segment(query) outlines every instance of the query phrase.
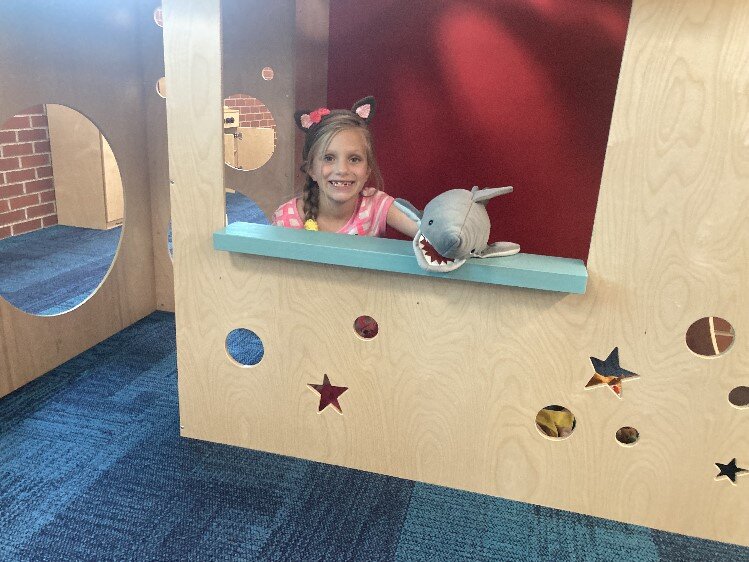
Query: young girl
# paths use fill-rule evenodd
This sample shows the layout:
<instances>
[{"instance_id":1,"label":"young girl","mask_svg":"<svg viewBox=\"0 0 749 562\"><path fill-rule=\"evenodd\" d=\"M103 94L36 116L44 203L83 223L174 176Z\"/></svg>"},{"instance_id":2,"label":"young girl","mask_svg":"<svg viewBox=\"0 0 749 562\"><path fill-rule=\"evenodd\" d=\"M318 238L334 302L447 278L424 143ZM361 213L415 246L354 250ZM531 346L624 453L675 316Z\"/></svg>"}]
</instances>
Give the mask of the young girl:
<instances>
[{"instance_id":1,"label":"young girl","mask_svg":"<svg viewBox=\"0 0 749 562\"><path fill-rule=\"evenodd\" d=\"M410 237L416 234L418 226L392 203L395 199L381 191L382 177L375 159L371 135L367 125L374 114L375 106L374 98L370 96L357 102L351 110L331 110L322 108L309 112L295 112L295 123L306 135L302 156L303 162L301 169L306 175L303 193L280 206L273 215L272 224L292 228L371 236L383 236L387 225ZM375 187L365 186L370 177L374 179Z\"/></svg>"}]
</instances>

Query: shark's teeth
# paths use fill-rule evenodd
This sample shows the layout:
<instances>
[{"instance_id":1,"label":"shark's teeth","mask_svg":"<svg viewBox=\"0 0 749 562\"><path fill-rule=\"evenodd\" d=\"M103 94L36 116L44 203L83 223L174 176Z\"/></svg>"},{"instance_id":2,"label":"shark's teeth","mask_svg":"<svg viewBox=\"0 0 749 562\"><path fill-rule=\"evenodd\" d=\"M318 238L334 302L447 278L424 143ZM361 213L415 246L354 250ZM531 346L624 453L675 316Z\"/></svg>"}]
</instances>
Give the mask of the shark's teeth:
<instances>
[{"instance_id":1,"label":"shark's teeth","mask_svg":"<svg viewBox=\"0 0 749 562\"><path fill-rule=\"evenodd\" d=\"M423 235L420 235L419 240L419 247L425 259L429 265L435 266L449 264L453 263L456 260L441 255Z\"/></svg>"}]
</instances>

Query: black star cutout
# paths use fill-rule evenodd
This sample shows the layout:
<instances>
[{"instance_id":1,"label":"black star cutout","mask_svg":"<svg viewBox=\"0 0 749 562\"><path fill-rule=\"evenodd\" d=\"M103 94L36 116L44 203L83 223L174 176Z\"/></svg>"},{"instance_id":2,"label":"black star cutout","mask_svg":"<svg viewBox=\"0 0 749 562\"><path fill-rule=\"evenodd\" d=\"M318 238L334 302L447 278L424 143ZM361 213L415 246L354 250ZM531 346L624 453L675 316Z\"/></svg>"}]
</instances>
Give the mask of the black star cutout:
<instances>
[{"instance_id":1,"label":"black star cutout","mask_svg":"<svg viewBox=\"0 0 749 562\"><path fill-rule=\"evenodd\" d=\"M324 374L324 379L322 385L314 384L308 384L309 387L320 394L320 399L318 412L320 412L330 405L337 411L342 414L342 410L338 401L338 397L346 391L348 387L333 386L330 382L327 374Z\"/></svg>"},{"instance_id":2,"label":"black star cutout","mask_svg":"<svg viewBox=\"0 0 749 562\"><path fill-rule=\"evenodd\" d=\"M621 398L622 388L622 383L624 379L640 377L635 373L622 368L619 363L619 356L618 347L615 347L605 361L594 357L589 357L595 369L595 375L586 383L586 388L606 384L614 392L617 397Z\"/></svg>"},{"instance_id":3,"label":"black star cutout","mask_svg":"<svg viewBox=\"0 0 749 562\"><path fill-rule=\"evenodd\" d=\"M734 458L727 464L715 463L720 470L719 474L716 477L716 479L725 476L729 478L734 484L736 481L737 474L745 472L749 472L749 470L742 468L737 467L736 458Z\"/></svg>"}]
</instances>

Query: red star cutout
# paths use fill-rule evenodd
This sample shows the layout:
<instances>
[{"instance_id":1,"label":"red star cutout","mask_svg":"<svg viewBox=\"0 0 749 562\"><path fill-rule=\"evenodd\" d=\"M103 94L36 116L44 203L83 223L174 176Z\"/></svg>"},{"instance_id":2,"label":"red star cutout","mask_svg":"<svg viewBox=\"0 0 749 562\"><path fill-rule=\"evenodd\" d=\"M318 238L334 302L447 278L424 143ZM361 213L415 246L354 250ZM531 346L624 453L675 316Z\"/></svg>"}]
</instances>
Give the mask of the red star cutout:
<instances>
[{"instance_id":1,"label":"red star cutout","mask_svg":"<svg viewBox=\"0 0 749 562\"><path fill-rule=\"evenodd\" d=\"M342 411L337 398L346 391L349 387L341 387L332 385L329 380L328 375L324 374L323 384L308 384L309 387L320 394L320 399L318 412L320 412L330 405L342 415Z\"/></svg>"}]
</instances>

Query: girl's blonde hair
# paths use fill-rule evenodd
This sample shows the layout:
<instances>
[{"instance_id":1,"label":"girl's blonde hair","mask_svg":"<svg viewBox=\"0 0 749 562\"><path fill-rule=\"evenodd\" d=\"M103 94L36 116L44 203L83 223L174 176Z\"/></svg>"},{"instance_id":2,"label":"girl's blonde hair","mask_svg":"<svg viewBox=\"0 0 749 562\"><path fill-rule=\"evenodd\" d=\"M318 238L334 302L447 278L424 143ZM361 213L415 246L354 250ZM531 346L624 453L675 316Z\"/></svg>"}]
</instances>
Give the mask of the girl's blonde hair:
<instances>
[{"instance_id":1,"label":"girl's blonde hair","mask_svg":"<svg viewBox=\"0 0 749 562\"><path fill-rule=\"evenodd\" d=\"M301 169L306 175L305 183L302 190L304 221L311 219L316 220L319 212L319 187L309 174L314 158L324 154L335 135L344 130L352 129L361 131L364 139L367 163L370 170L369 180L374 180L374 186L381 191L384 185L382 175L376 160L371 133L364 120L349 111L332 111L315 130L313 139L306 157L302 164Z\"/></svg>"}]
</instances>

